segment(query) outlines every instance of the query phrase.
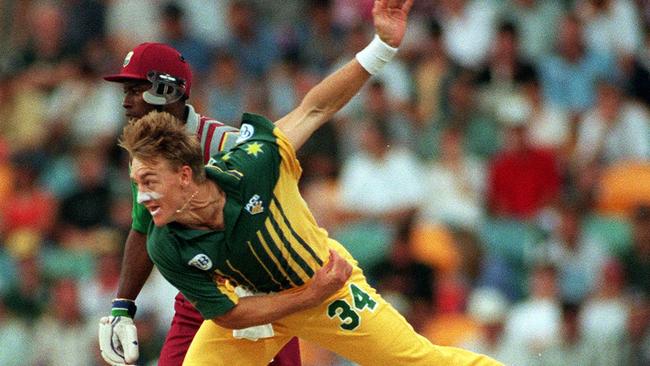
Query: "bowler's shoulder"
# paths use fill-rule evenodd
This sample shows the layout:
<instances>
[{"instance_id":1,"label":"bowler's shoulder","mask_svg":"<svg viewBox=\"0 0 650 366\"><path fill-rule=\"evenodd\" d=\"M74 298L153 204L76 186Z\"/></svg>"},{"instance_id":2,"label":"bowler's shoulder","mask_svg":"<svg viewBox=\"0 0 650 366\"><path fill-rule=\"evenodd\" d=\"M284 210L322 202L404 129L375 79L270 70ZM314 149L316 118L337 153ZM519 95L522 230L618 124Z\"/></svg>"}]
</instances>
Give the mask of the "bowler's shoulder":
<instances>
[{"instance_id":1,"label":"bowler's shoulder","mask_svg":"<svg viewBox=\"0 0 650 366\"><path fill-rule=\"evenodd\" d=\"M270 139L275 140L275 136L274 132L276 127L271 120L264 116L251 113L243 113L241 123L239 134L237 141L238 144L251 140L268 140Z\"/></svg>"}]
</instances>

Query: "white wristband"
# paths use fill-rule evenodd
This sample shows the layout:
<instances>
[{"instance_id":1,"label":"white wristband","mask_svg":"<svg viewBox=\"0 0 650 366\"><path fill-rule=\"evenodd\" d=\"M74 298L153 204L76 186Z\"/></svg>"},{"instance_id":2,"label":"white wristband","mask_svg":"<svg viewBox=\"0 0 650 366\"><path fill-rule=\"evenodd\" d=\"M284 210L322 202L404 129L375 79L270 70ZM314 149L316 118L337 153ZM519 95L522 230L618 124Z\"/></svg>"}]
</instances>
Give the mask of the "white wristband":
<instances>
[{"instance_id":1,"label":"white wristband","mask_svg":"<svg viewBox=\"0 0 650 366\"><path fill-rule=\"evenodd\" d=\"M378 35L375 35L372 41L362 50L356 54L356 58L363 68L372 75L374 75L379 72L384 65L391 61L395 54L397 53L398 49L390 46L381 40Z\"/></svg>"}]
</instances>

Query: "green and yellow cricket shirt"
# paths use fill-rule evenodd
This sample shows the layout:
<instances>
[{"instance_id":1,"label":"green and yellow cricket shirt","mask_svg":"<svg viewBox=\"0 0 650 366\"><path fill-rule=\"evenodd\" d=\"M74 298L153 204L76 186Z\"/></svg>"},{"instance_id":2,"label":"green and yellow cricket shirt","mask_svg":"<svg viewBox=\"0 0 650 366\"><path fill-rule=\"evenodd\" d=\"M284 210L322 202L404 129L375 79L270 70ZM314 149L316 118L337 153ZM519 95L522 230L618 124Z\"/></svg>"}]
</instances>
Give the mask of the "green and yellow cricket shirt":
<instances>
[{"instance_id":1,"label":"green and yellow cricket shirt","mask_svg":"<svg viewBox=\"0 0 650 366\"><path fill-rule=\"evenodd\" d=\"M245 287L253 292L276 292L300 286L307 282L328 257L328 246L339 245L329 238L326 231L317 225L300 194L298 187L301 169L293 148L283 134L270 120L258 115L244 114L237 145L229 151L216 154L205 167L208 178L216 182L227 193L224 210L225 230L191 230L175 222L159 228L150 223L147 245L149 255L163 276L183 293L201 313L206 320L228 312L238 301L229 285Z\"/></svg>"}]
</instances>

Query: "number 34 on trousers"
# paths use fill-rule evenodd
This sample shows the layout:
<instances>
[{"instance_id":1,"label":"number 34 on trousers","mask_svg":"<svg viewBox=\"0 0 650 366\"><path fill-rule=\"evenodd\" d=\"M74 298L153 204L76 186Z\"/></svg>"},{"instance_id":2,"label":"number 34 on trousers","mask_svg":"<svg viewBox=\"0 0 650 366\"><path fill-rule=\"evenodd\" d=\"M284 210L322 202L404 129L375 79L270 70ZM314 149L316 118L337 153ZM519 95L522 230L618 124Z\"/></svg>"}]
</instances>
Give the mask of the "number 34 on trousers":
<instances>
[{"instance_id":1,"label":"number 34 on trousers","mask_svg":"<svg viewBox=\"0 0 650 366\"><path fill-rule=\"evenodd\" d=\"M336 300L329 304L327 309L327 313L330 319L337 318L340 320L340 328L344 330L351 331L355 330L360 324L360 317L359 313L367 309L372 312L376 307L377 303L370 295L354 284L352 282L349 286L352 297L352 305L349 304L347 300L341 299Z\"/></svg>"}]
</instances>

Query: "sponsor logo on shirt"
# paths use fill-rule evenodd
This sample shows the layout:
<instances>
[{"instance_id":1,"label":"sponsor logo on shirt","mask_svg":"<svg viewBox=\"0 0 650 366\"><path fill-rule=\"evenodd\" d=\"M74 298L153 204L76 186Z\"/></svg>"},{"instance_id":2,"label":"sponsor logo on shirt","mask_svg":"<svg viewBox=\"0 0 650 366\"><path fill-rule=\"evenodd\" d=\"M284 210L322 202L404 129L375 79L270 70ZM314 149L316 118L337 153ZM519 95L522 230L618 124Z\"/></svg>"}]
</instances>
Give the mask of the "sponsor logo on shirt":
<instances>
[{"instance_id":1,"label":"sponsor logo on shirt","mask_svg":"<svg viewBox=\"0 0 650 366\"><path fill-rule=\"evenodd\" d=\"M257 194L252 197L246 205L245 208L251 215L253 215L261 213L264 211L263 203L259 196Z\"/></svg>"},{"instance_id":2,"label":"sponsor logo on shirt","mask_svg":"<svg viewBox=\"0 0 650 366\"><path fill-rule=\"evenodd\" d=\"M206 271L211 269L213 264L212 263L211 259L205 254L198 254L192 258L188 263L188 265L190 265L202 270Z\"/></svg>"},{"instance_id":3,"label":"sponsor logo on shirt","mask_svg":"<svg viewBox=\"0 0 650 366\"><path fill-rule=\"evenodd\" d=\"M245 123L241 125L238 139L236 140L236 144L242 143L243 142L249 139L253 136L255 130L253 126Z\"/></svg>"}]
</instances>

